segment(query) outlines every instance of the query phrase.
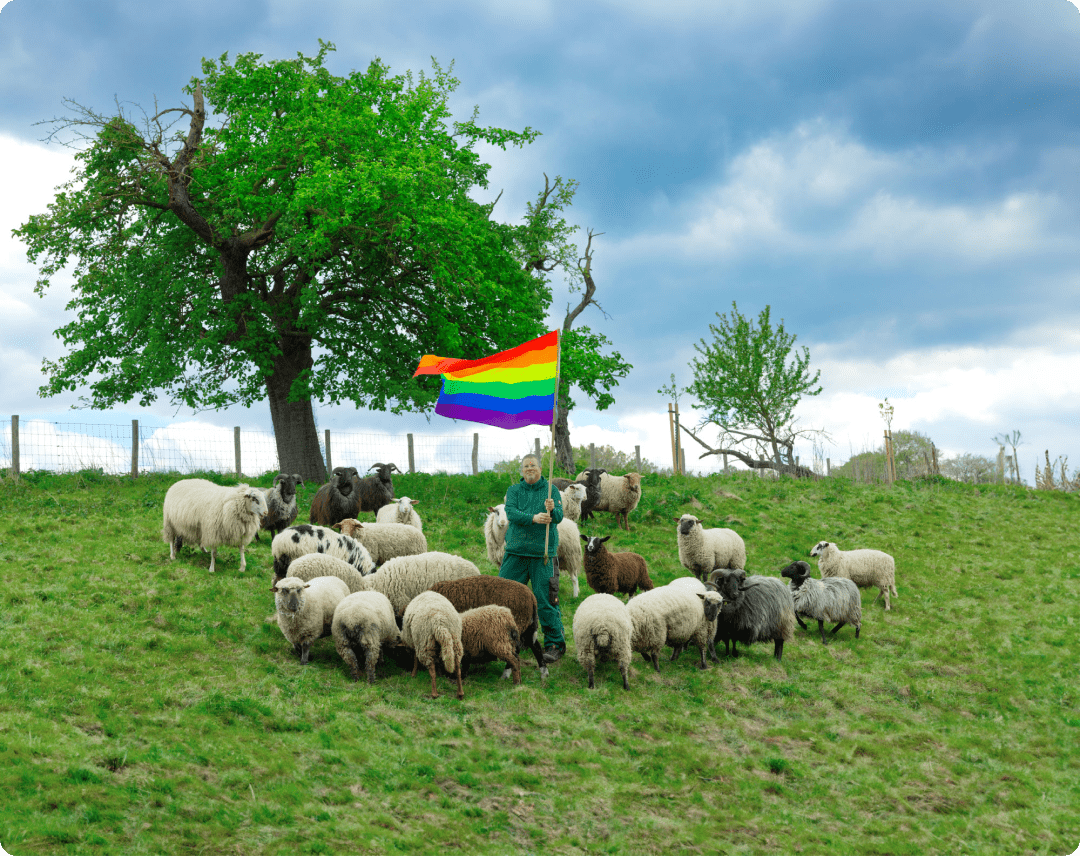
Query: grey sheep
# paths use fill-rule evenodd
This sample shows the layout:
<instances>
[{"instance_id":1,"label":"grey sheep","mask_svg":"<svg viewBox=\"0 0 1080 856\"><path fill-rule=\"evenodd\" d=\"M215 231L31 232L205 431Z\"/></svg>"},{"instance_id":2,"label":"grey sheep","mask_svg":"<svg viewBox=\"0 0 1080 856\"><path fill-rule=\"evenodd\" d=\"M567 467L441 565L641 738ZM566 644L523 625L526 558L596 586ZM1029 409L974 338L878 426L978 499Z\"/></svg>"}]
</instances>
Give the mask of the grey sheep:
<instances>
[{"instance_id":1,"label":"grey sheep","mask_svg":"<svg viewBox=\"0 0 1080 856\"><path fill-rule=\"evenodd\" d=\"M823 644L827 644L823 622L837 622L831 631L832 636L845 624L852 624L855 628L855 638L859 638L861 626L861 596L857 587L851 580L842 577L826 578L819 581L811 576L811 567L806 561L797 561L782 569L781 576L790 579L789 585L793 598L796 619L802 629L807 629L799 615L817 620Z\"/></svg>"},{"instance_id":2,"label":"grey sheep","mask_svg":"<svg viewBox=\"0 0 1080 856\"><path fill-rule=\"evenodd\" d=\"M608 660L616 662L622 677L624 691L629 689L628 677L632 653L631 643L632 625L627 606L615 596L607 593L596 593L585 598L574 613L572 630L578 662L586 670L590 690L595 688L595 667L597 662Z\"/></svg>"},{"instance_id":3,"label":"grey sheep","mask_svg":"<svg viewBox=\"0 0 1080 856\"><path fill-rule=\"evenodd\" d=\"M697 517L690 514L684 514L677 521L677 538L679 559L682 566L704 581L715 568L745 569L746 559L746 549L743 539L734 530L721 528L705 529Z\"/></svg>"},{"instance_id":4,"label":"grey sheep","mask_svg":"<svg viewBox=\"0 0 1080 856\"><path fill-rule=\"evenodd\" d=\"M392 502L381 507L376 514L376 523L399 523L409 525L422 531L422 521L414 506L419 504L419 500L415 500L405 496L397 499Z\"/></svg>"},{"instance_id":5,"label":"grey sheep","mask_svg":"<svg viewBox=\"0 0 1080 856\"><path fill-rule=\"evenodd\" d=\"M334 612L337 606L349 593L346 583L335 577L318 577L310 581L288 576L270 588L275 594L278 625L286 639L300 656L300 665L307 665L309 661L309 652L311 644L318 639L331 634Z\"/></svg>"},{"instance_id":6,"label":"grey sheep","mask_svg":"<svg viewBox=\"0 0 1080 856\"><path fill-rule=\"evenodd\" d=\"M461 669L463 646L461 639L462 625L460 615L446 598L434 591L424 591L409 603L404 614L401 635L402 642L413 651L412 677L416 676L420 664L427 666L431 679L431 698L438 698L436 682L436 660L440 660L448 675L453 675L457 681L459 700L464 698Z\"/></svg>"},{"instance_id":7,"label":"grey sheep","mask_svg":"<svg viewBox=\"0 0 1080 856\"><path fill-rule=\"evenodd\" d=\"M267 512L261 523L261 529L271 532L272 538L295 521L298 511L296 499L296 489L298 484L303 484L303 478L298 474L279 473L275 478L272 487L263 491L267 505ZM259 541L258 532L254 540Z\"/></svg>"},{"instance_id":8,"label":"grey sheep","mask_svg":"<svg viewBox=\"0 0 1080 856\"><path fill-rule=\"evenodd\" d=\"M286 577L295 577L308 581L320 576L334 576L346 583L350 593L354 593L367 590L363 576L354 566L343 560L326 554L313 553L301 556L291 561L287 569Z\"/></svg>"},{"instance_id":9,"label":"grey sheep","mask_svg":"<svg viewBox=\"0 0 1080 856\"><path fill-rule=\"evenodd\" d=\"M343 519L356 517L360 511L359 492L361 480L355 467L336 467L333 471L329 482L320 487L312 501L309 512L309 520L311 524L329 527Z\"/></svg>"},{"instance_id":10,"label":"grey sheep","mask_svg":"<svg viewBox=\"0 0 1080 856\"><path fill-rule=\"evenodd\" d=\"M700 669L707 669L706 653L709 652L712 659L717 660L713 646L717 620L723 598L716 592L694 593L679 587L663 586L640 594L630 599L626 606L632 625L631 648L639 652L659 673L659 652L665 646L672 647L671 660L675 660L688 645L693 644L700 649Z\"/></svg>"},{"instance_id":11,"label":"grey sheep","mask_svg":"<svg viewBox=\"0 0 1080 856\"><path fill-rule=\"evenodd\" d=\"M240 556L239 571L244 572L246 568L245 548L253 539L267 510L265 497L259 489L243 484L233 487L219 486L207 480L194 478L177 481L169 488L164 498L162 539L170 546L170 559L175 560L177 551L185 541L210 552L211 558L209 573L215 572L216 549L224 545L239 547Z\"/></svg>"},{"instance_id":12,"label":"grey sheep","mask_svg":"<svg viewBox=\"0 0 1080 856\"><path fill-rule=\"evenodd\" d=\"M891 610L890 593L898 597L895 581L895 562L892 556L881 551L869 549L841 551L835 543L820 541L812 550L810 555L819 557L819 569L823 578L840 577L851 579L859 588L876 587L880 590L874 602L884 596L885 610Z\"/></svg>"},{"instance_id":13,"label":"grey sheep","mask_svg":"<svg viewBox=\"0 0 1080 856\"><path fill-rule=\"evenodd\" d=\"M389 600L379 592L369 591L360 591L349 594L338 603L333 616L331 632L337 652L349 668L353 681L359 681L361 676L360 658L362 657L368 684L374 683L376 666L384 647L399 645L401 636Z\"/></svg>"},{"instance_id":14,"label":"grey sheep","mask_svg":"<svg viewBox=\"0 0 1080 856\"><path fill-rule=\"evenodd\" d=\"M509 673L515 685L521 683L520 661L517 655L520 644L520 635L513 615L507 607L489 604L460 612L462 625L461 634L463 653L461 668L462 676L467 676L471 665L482 664L501 659L507 665L504 674Z\"/></svg>"},{"instance_id":15,"label":"grey sheep","mask_svg":"<svg viewBox=\"0 0 1080 856\"><path fill-rule=\"evenodd\" d=\"M314 553L326 554L343 560L354 566L360 573L365 575L374 571L375 565L366 547L358 541L345 535L340 534L326 527L301 524L284 530L273 538L271 546L275 579L280 580L286 576L291 562L301 556Z\"/></svg>"},{"instance_id":16,"label":"grey sheep","mask_svg":"<svg viewBox=\"0 0 1080 856\"><path fill-rule=\"evenodd\" d=\"M586 542L583 558L586 580L594 592L601 593L634 595L639 588L646 592L654 588L645 559L636 553L629 552L611 553L606 550L605 543L612 536L590 537L581 534L580 538Z\"/></svg>"},{"instance_id":17,"label":"grey sheep","mask_svg":"<svg viewBox=\"0 0 1080 856\"><path fill-rule=\"evenodd\" d=\"M547 677L548 671L539 639L538 605L535 595L528 586L508 579L482 574L434 583L429 589L445 596L459 612L490 604L507 607L514 616L522 649L528 647L533 653L542 677Z\"/></svg>"},{"instance_id":18,"label":"grey sheep","mask_svg":"<svg viewBox=\"0 0 1080 856\"><path fill-rule=\"evenodd\" d=\"M422 531L410 525L393 522L389 523L362 523L354 518L347 518L332 527L360 542L367 548L375 565L382 565L390 559L407 555L414 555L428 551L427 541Z\"/></svg>"},{"instance_id":19,"label":"grey sheep","mask_svg":"<svg viewBox=\"0 0 1080 856\"><path fill-rule=\"evenodd\" d=\"M421 593L427 591L436 582L480 575L479 569L470 561L462 557L438 551L431 551L415 555L398 557L388 561L375 573L365 577L365 584L368 590L380 591L388 596L397 617L402 615L410 602Z\"/></svg>"},{"instance_id":20,"label":"grey sheep","mask_svg":"<svg viewBox=\"0 0 1080 856\"><path fill-rule=\"evenodd\" d=\"M784 643L794 639L795 613L791 590L778 578L758 575L747 576L744 569L716 569L711 573L709 582L717 588L724 601L718 618L715 640L724 642L726 651L738 657L737 643L749 644L755 642L772 640L774 644L774 656L777 661L781 660Z\"/></svg>"}]
</instances>

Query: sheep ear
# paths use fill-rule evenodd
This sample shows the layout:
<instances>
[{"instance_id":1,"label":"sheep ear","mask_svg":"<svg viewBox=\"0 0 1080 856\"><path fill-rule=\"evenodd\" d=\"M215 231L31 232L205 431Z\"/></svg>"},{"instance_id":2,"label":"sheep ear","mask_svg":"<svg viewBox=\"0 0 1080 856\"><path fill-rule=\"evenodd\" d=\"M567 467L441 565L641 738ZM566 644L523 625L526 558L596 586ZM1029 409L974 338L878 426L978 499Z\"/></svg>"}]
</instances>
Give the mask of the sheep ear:
<instances>
[{"instance_id":1,"label":"sheep ear","mask_svg":"<svg viewBox=\"0 0 1080 856\"><path fill-rule=\"evenodd\" d=\"M278 589L277 589L276 585L270 588L270 591L274 593L277 593Z\"/></svg>"},{"instance_id":2,"label":"sheep ear","mask_svg":"<svg viewBox=\"0 0 1080 856\"><path fill-rule=\"evenodd\" d=\"M697 594L700 599L704 601L706 596L706 594L701 592L697 592Z\"/></svg>"},{"instance_id":3,"label":"sheep ear","mask_svg":"<svg viewBox=\"0 0 1080 856\"><path fill-rule=\"evenodd\" d=\"M497 513L495 508L488 505L487 509L489 513Z\"/></svg>"},{"instance_id":4,"label":"sheep ear","mask_svg":"<svg viewBox=\"0 0 1080 856\"><path fill-rule=\"evenodd\" d=\"M304 484L304 480L300 474L295 474L295 473L291 476L300 484Z\"/></svg>"},{"instance_id":5,"label":"sheep ear","mask_svg":"<svg viewBox=\"0 0 1080 856\"><path fill-rule=\"evenodd\" d=\"M589 538L585 535L584 534L580 534L580 538L584 541L588 542Z\"/></svg>"},{"instance_id":6,"label":"sheep ear","mask_svg":"<svg viewBox=\"0 0 1080 856\"><path fill-rule=\"evenodd\" d=\"M418 500L410 499L410 503L414 506L419 504L421 502Z\"/></svg>"},{"instance_id":7,"label":"sheep ear","mask_svg":"<svg viewBox=\"0 0 1080 856\"><path fill-rule=\"evenodd\" d=\"M599 539L601 543L603 543L609 540L612 536L610 535Z\"/></svg>"}]
</instances>

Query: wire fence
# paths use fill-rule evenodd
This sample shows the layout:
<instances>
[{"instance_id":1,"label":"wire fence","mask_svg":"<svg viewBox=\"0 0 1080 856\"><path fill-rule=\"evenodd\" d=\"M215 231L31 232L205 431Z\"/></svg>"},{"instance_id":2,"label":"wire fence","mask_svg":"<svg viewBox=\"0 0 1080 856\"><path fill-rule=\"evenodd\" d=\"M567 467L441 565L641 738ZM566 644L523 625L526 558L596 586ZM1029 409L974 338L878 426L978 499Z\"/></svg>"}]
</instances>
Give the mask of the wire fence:
<instances>
[{"instance_id":1,"label":"wire fence","mask_svg":"<svg viewBox=\"0 0 1080 856\"><path fill-rule=\"evenodd\" d=\"M14 415L0 436L0 467L17 473L38 470L57 472L96 470L111 474L133 474L153 472L175 472L186 474L202 471L230 472L251 477L280 470L275 438L269 432L212 426L195 422L182 422L162 427L140 426L136 419L129 425L48 422L43 420L22 421ZM366 470L374 462L395 463L401 471L471 473L495 469L500 462L514 460L537 449L542 432L526 428L494 435L481 432L458 435L391 434L370 432L324 431L319 434L320 450L328 467L347 465Z\"/></svg>"}]
</instances>

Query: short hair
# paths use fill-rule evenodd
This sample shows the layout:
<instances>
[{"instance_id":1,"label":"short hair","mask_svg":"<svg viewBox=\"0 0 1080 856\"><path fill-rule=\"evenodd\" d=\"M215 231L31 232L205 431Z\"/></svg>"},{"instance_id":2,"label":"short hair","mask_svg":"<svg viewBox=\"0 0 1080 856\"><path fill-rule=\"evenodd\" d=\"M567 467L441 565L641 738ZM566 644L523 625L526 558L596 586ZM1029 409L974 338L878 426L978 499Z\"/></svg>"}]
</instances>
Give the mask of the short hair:
<instances>
[{"instance_id":1,"label":"short hair","mask_svg":"<svg viewBox=\"0 0 1080 856\"><path fill-rule=\"evenodd\" d=\"M521 469L523 470L525 466L525 462L530 459L536 462L537 467L540 467L541 463L537 455L530 453L524 456L521 460Z\"/></svg>"}]
</instances>

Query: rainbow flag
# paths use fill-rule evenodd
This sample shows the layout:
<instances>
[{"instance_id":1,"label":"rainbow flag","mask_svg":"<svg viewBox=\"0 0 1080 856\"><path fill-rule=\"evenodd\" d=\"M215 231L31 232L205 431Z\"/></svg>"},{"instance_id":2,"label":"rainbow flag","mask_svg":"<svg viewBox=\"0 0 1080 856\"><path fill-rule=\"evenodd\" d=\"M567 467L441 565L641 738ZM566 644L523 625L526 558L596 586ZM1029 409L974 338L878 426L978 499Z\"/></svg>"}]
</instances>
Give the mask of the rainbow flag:
<instances>
[{"instance_id":1,"label":"rainbow flag","mask_svg":"<svg viewBox=\"0 0 1080 856\"><path fill-rule=\"evenodd\" d=\"M559 334L556 330L511 349L477 360L446 358L433 355L424 355L413 376L424 374L442 374L443 382L435 412L440 415L510 429L531 425L547 425L552 424L557 377Z\"/></svg>"}]
</instances>

